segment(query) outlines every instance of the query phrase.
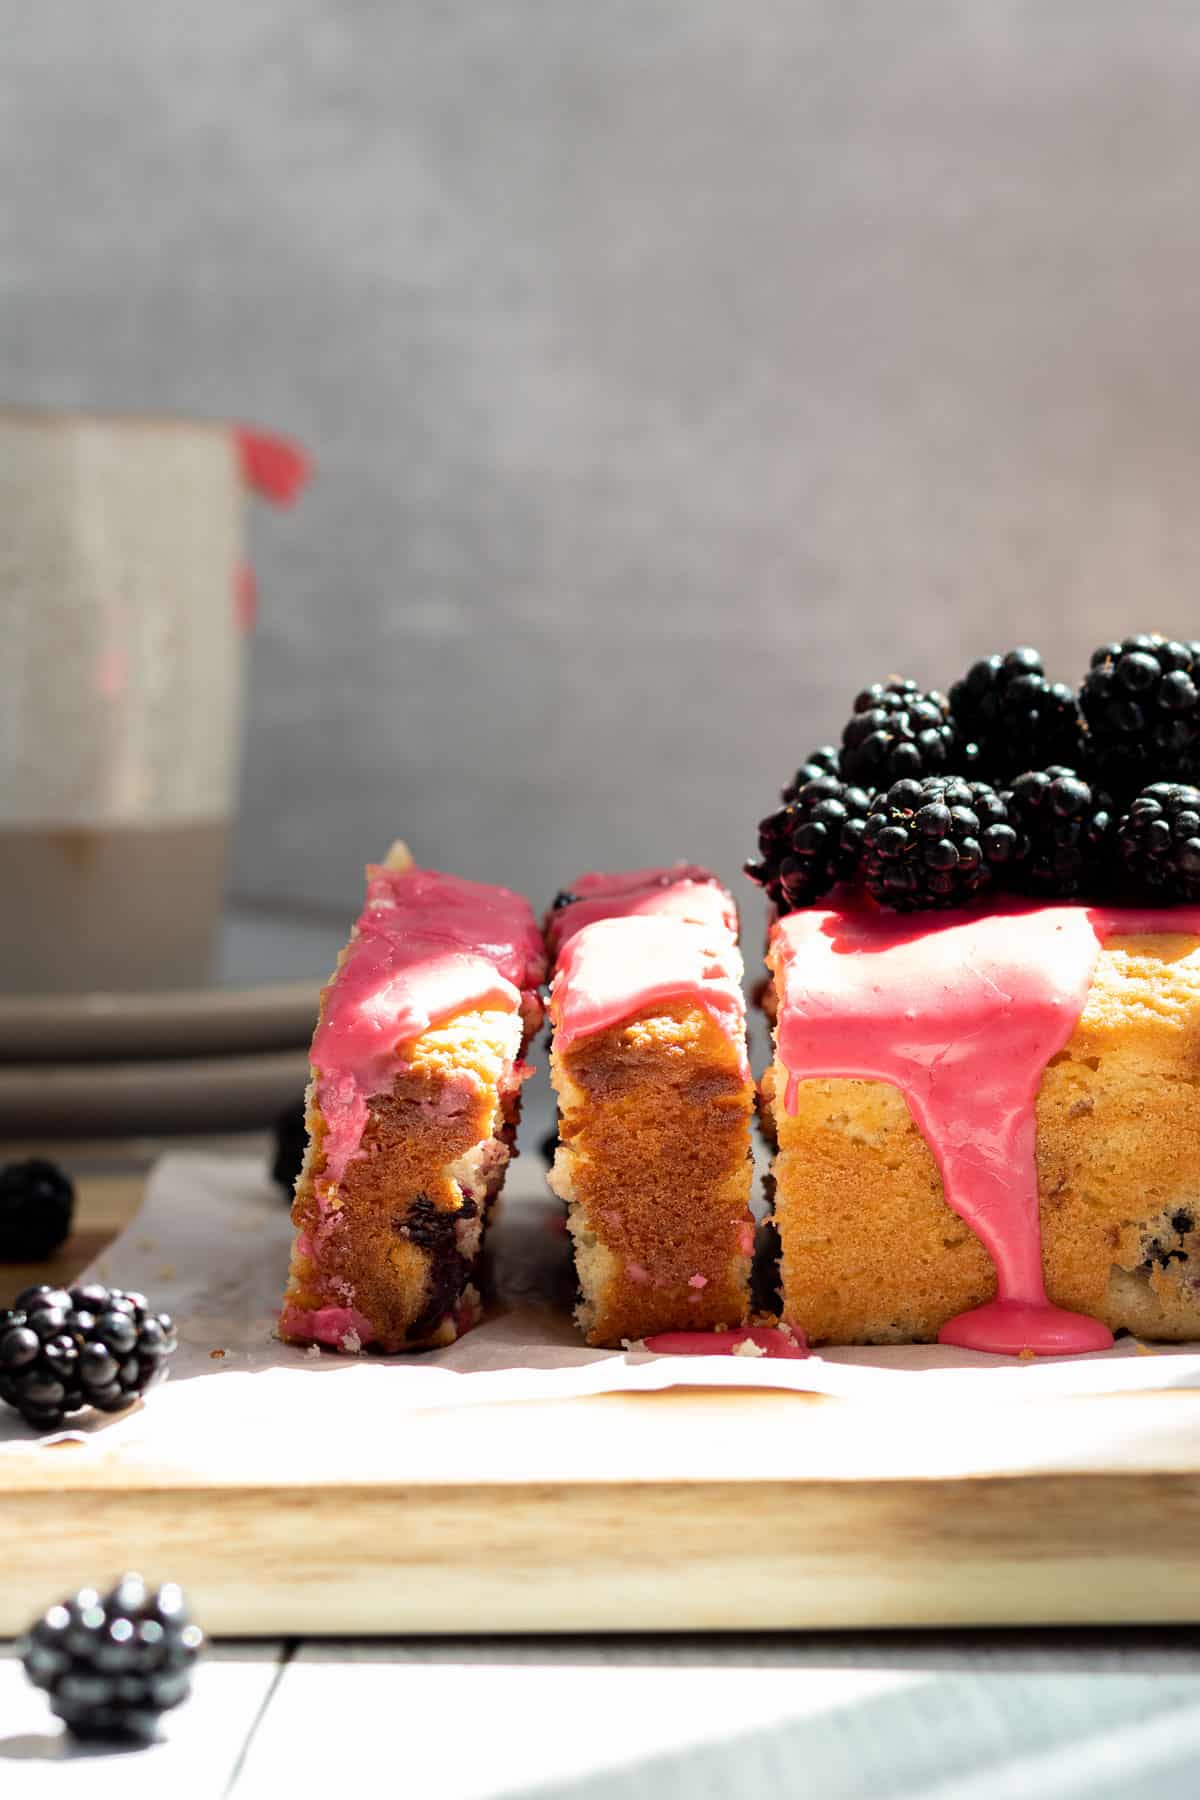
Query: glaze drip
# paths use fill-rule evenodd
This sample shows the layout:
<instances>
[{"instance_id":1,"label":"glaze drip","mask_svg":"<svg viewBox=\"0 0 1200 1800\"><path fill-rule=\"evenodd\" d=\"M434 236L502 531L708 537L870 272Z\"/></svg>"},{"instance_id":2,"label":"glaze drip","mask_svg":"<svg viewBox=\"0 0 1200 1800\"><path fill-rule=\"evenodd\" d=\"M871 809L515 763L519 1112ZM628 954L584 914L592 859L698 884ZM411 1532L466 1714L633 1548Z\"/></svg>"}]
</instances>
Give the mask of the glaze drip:
<instances>
[{"instance_id":1,"label":"glaze drip","mask_svg":"<svg viewBox=\"0 0 1200 1800\"><path fill-rule=\"evenodd\" d=\"M1072 1353L1108 1347L1112 1336L1099 1321L1051 1305L1044 1290L1036 1161L1035 1101L1046 1064L1068 1043L1082 1014L1101 942L1112 935L1200 931L1200 909L1133 910L1013 903L983 912L955 911L915 920L864 906L789 914L774 926L769 957L780 993L776 1051L787 1077L785 1109L794 1113L801 1079L849 1077L889 1082L899 1088L938 1165L947 1202L980 1238L996 1269L997 1299L947 1322L939 1341L994 1353Z\"/></svg>"}]
</instances>

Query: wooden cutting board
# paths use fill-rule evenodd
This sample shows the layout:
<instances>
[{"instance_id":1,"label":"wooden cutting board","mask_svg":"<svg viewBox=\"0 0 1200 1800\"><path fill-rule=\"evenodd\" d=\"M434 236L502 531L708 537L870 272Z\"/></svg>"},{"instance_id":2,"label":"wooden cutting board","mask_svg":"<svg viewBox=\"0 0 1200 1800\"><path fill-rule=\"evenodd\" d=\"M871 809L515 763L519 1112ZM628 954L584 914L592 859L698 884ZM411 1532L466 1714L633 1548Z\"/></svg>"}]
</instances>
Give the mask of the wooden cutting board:
<instances>
[{"instance_id":1,"label":"wooden cutting board","mask_svg":"<svg viewBox=\"0 0 1200 1800\"><path fill-rule=\"evenodd\" d=\"M792 1394L678 1390L400 1414L386 1480L330 1464L318 1441L233 1466L216 1441L159 1456L144 1443L32 1446L0 1462L0 1531L9 1548L0 1589L0 1635L17 1631L51 1599L84 1582L105 1582L126 1566L182 1581L209 1632L230 1635L596 1631L1200 1621L1200 1391L1033 1401L969 1422ZM68 1278L133 1215L139 1186L110 1178L85 1184L71 1252L43 1270L5 1271L0 1304L31 1280Z\"/></svg>"}]
</instances>

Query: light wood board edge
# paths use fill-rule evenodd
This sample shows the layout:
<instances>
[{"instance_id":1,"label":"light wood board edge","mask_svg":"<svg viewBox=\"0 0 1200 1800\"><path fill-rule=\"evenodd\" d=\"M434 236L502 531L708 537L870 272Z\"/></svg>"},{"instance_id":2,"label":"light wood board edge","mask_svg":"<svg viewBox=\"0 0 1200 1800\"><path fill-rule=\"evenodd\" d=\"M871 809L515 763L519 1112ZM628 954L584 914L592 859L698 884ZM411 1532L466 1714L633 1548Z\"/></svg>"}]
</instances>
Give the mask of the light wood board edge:
<instances>
[{"instance_id":1,"label":"light wood board edge","mask_svg":"<svg viewBox=\"0 0 1200 1800\"><path fill-rule=\"evenodd\" d=\"M0 1530L9 1546L20 1546L0 1587L0 1632L16 1632L51 1599L82 1581L104 1581L127 1566L182 1581L206 1630L223 1635L616 1631L1183 1622L1200 1620L1200 1483L1193 1475L1047 1475L991 1481L625 1485L388 1491L351 1485L296 1491L218 1488L78 1496L0 1495Z\"/></svg>"}]
</instances>

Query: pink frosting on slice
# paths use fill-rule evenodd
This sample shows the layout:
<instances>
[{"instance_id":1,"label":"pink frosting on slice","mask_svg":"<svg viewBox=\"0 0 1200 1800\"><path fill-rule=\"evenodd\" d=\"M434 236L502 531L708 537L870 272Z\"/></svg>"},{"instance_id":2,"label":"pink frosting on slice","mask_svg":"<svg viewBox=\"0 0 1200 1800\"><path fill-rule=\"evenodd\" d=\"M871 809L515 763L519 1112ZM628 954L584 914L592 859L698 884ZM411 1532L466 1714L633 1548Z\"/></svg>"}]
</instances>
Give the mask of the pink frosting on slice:
<instances>
[{"instance_id":1,"label":"pink frosting on slice","mask_svg":"<svg viewBox=\"0 0 1200 1800\"><path fill-rule=\"evenodd\" d=\"M594 874L579 877L569 890L580 898L552 914L547 928L558 958L551 990L550 1011L559 1050L655 1006L691 1001L704 1007L736 1046L744 1070L746 1065L741 957L736 945L736 912L731 897L702 870L680 863L671 868L605 876Z\"/></svg>"},{"instance_id":2,"label":"pink frosting on slice","mask_svg":"<svg viewBox=\"0 0 1200 1800\"><path fill-rule=\"evenodd\" d=\"M388 1088L396 1076L396 1047L464 1011L491 1008L516 1012L545 974L542 940L528 902L508 890L426 870L370 868L366 902L348 949L324 994L311 1054L319 1105L326 1125L324 1186L340 1180L360 1144L370 1098Z\"/></svg>"},{"instance_id":3,"label":"pink frosting on slice","mask_svg":"<svg viewBox=\"0 0 1200 1800\"><path fill-rule=\"evenodd\" d=\"M549 913L545 927L552 952L557 953L571 935L602 918L641 916L666 916L725 932L736 942L739 927L733 897L704 870L683 862L668 867L611 874L588 873L576 879L569 891L576 897L570 904Z\"/></svg>"},{"instance_id":4,"label":"pink frosting on slice","mask_svg":"<svg viewBox=\"0 0 1200 1800\"><path fill-rule=\"evenodd\" d=\"M814 1077L855 1077L889 1082L899 1087L941 1171L946 1201L978 1235L996 1268L998 1299L946 1323L941 1341L998 1353L1070 1353L1106 1347L1112 1336L1099 1321L1051 1305L1044 1291L1037 1178L1035 1103L1044 1068L1068 1042L1083 1011L1100 944L1109 935L1174 932L1200 934L1200 909L1126 910L1013 903L984 912L955 911L913 919L862 906L790 914L773 927L771 953L779 990L777 1052L788 1077L785 1107L794 1113L798 1081Z\"/></svg>"}]
</instances>

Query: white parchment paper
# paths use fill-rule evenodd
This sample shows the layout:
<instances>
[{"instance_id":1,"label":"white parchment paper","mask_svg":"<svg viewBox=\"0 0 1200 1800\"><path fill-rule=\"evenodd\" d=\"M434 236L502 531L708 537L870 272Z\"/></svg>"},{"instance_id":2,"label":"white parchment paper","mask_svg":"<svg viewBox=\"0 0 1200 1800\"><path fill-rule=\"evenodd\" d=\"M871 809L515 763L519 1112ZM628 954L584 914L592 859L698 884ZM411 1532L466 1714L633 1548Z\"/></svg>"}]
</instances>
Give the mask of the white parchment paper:
<instances>
[{"instance_id":1,"label":"white parchment paper","mask_svg":"<svg viewBox=\"0 0 1200 1800\"><path fill-rule=\"evenodd\" d=\"M335 1402L340 1425L366 1418L394 1420L405 1411L684 1386L794 1390L902 1407L911 1402L975 1408L1033 1397L1200 1386L1200 1345L1146 1347L1125 1338L1108 1352L1080 1357L1023 1361L934 1346L824 1349L804 1360L773 1360L730 1355L670 1356L590 1349L579 1340L570 1319L571 1271L560 1206L545 1191L540 1164L531 1156L515 1165L490 1239L496 1295L486 1322L446 1349L394 1357L340 1357L281 1344L273 1333L292 1235L287 1206L257 1161L175 1153L156 1165L137 1218L85 1274L141 1292L176 1318L181 1342L168 1381L151 1390L144 1405L116 1418L82 1414L68 1422L71 1431L159 1443L206 1425L227 1432L311 1430L314 1403ZM0 1408L0 1452L28 1447L33 1434L15 1414ZM338 1382L313 1384L313 1373L338 1370Z\"/></svg>"}]
</instances>

